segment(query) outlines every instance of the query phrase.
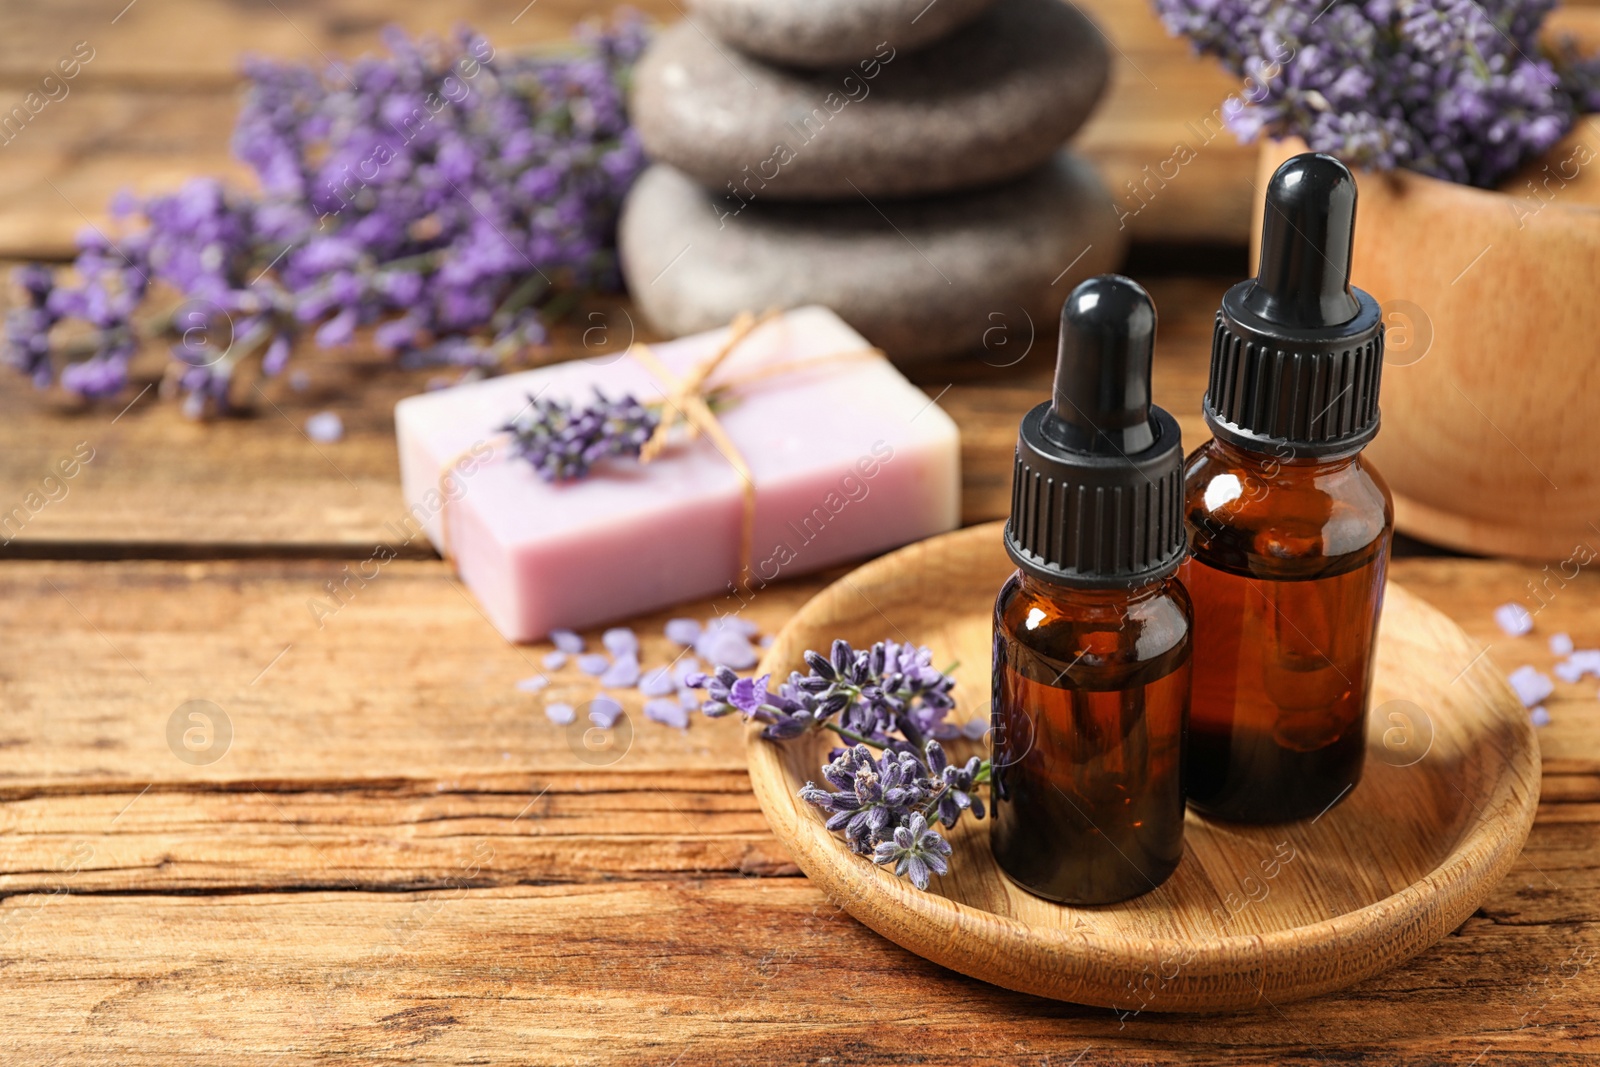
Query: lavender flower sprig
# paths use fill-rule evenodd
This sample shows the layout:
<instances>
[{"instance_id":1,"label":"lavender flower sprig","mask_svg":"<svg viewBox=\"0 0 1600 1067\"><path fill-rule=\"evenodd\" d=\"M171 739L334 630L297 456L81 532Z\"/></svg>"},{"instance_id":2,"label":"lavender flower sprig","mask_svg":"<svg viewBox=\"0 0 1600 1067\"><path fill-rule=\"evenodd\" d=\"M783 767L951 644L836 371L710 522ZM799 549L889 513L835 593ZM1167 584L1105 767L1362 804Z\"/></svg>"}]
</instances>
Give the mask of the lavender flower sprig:
<instances>
[{"instance_id":1,"label":"lavender flower sprig","mask_svg":"<svg viewBox=\"0 0 1600 1067\"><path fill-rule=\"evenodd\" d=\"M347 345L360 327L371 326L373 344L403 367L446 363L474 375L502 369L528 346L544 343L546 323L587 291L619 286L613 235L622 197L646 161L623 108L631 66L647 39L641 19L625 15L605 28L586 28L581 47L560 55L501 54L482 36L462 28L449 40L413 39L392 28L383 37L391 55L332 65L327 71L259 58L246 61L247 92L233 136L234 153L255 171L260 192L231 191L212 178L194 178L175 193L140 201L123 195L112 207L122 226L113 237L91 228L80 236L75 285L36 265L19 275L28 303L8 316L3 359L43 388L53 381L86 398L110 397L126 383L128 362L144 339L165 333L177 338L163 392L181 392L191 416L229 412L230 384L248 360L269 377L283 372L295 340L309 334L323 348ZM136 321L135 314L156 282L185 298L177 313ZM52 335L58 323L75 319L87 322L90 332L61 342Z\"/></svg>"},{"instance_id":2,"label":"lavender flower sprig","mask_svg":"<svg viewBox=\"0 0 1600 1067\"><path fill-rule=\"evenodd\" d=\"M964 812L983 819L984 807L975 790L990 780L991 762L973 756L964 765L952 765L938 739L960 733L946 719L955 702L950 694L955 680L932 666L931 649L882 641L865 651L854 650L846 641L834 641L829 655L806 651L809 674L794 673L774 692L767 691L771 675L741 679L729 668L689 677L687 685L707 691L702 711L711 718L738 712L747 720L765 723L762 736L785 742L819 730L831 731L851 744L833 751L821 774L833 790L808 782L798 795L828 814L826 828L842 834L849 849L883 865L894 864L897 875L908 876L919 889L927 889L930 874L947 874L950 845L931 825L953 828Z\"/></svg>"},{"instance_id":3,"label":"lavender flower sprig","mask_svg":"<svg viewBox=\"0 0 1600 1067\"><path fill-rule=\"evenodd\" d=\"M551 482L576 480L586 477L592 464L609 457L636 457L661 420L658 413L629 396L610 401L597 387L595 402L582 408L565 401L529 397L528 405L499 430L512 434L512 452L529 463L540 476Z\"/></svg>"},{"instance_id":4,"label":"lavender flower sprig","mask_svg":"<svg viewBox=\"0 0 1600 1067\"><path fill-rule=\"evenodd\" d=\"M1491 188L1526 160L1545 152L1572 127L1578 112L1600 110L1600 60L1580 57L1569 41L1548 49L1539 41L1541 26L1556 0L1153 0L1169 32L1189 37L1197 51L1217 56L1232 73L1252 80L1245 93L1224 105L1224 121L1247 143L1260 135L1302 137L1313 150L1331 153L1353 165L1385 170L1403 168L1459 183Z\"/></svg>"}]
</instances>

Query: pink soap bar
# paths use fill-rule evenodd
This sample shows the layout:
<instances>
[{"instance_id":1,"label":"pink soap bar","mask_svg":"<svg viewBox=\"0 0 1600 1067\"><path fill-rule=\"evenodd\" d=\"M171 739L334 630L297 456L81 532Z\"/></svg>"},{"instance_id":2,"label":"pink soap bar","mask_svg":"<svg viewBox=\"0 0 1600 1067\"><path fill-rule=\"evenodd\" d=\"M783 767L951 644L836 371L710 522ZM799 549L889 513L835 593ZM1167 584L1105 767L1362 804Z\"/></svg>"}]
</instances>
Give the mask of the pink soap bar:
<instances>
[{"instance_id":1,"label":"pink soap bar","mask_svg":"<svg viewBox=\"0 0 1600 1067\"><path fill-rule=\"evenodd\" d=\"M663 398L666 388L626 354L595 357L408 398L395 407L407 537L422 530L455 564L494 625L511 641L534 640L559 627L582 628L697 599L723 594L732 613L773 581L870 555L957 527L960 513L959 440L954 422L882 357L858 354L869 344L828 309L808 306L761 325L726 359L712 381L742 377L766 364L822 358L825 362L739 386L735 398L717 417L751 469L756 501L751 573L741 575L742 478L709 440L678 436L655 461L606 460L582 480L549 484L513 453L497 429L526 407L530 395L588 403L598 385L613 400L629 393L645 405ZM721 348L725 329L652 346L662 363L679 375Z\"/></svg>"}]
</instances>

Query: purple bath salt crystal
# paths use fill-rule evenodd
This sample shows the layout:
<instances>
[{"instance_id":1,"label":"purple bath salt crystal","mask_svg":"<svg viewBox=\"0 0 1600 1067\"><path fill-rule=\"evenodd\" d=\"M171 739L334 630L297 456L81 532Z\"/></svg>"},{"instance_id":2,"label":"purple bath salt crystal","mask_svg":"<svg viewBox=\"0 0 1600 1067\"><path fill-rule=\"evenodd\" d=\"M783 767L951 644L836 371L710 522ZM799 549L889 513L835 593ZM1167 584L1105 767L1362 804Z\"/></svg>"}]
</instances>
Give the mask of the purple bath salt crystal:
<instances>
[{"instance_id":1,"label":"purple bath salt crystal","mask_svg":"<svg viewBox=\"0 0 1600 1067\"><path fill-rule=\"evenodd\" d=\"M665 636L675 643L685 646L693 646L702 632L701 624L697 620L690 618L675 618L668 621L664 628Z\"/></svg>"},{"instance_id":2,"label":"purple bath salt crystal","mask_svg":"<svg viewBox=\"0 0 1600 1067\"><path fill-rule=\"evenodd\" d=\"M1547 710L1544 706L1540 705L1533 708L1530 712L1530 719L1535 727L1542 727L1550 724L1551 718Z\"/></svg>"},{"instance_id":3,"label":"purple bath salt crystal","mask_svg":"<svg viewBox=\"0 0 1600 1067\"><path fill-rule=\"evenodd\" d=\"M1575 683L1581 680L1585 672L1581 666L1570 659L1557 663L1553 668L1553 672L1559 680L1569 684Z\"/></svg>"},{"instance_id":4,"label":"purple bath salt crystal","mask_svg":"<svg viewBox=\"0 0 1600 1067\"><path fill-rule=\"evenodd\" d=\"M1574 650L1574 643L1569 634L1562 632L1552 635L1549 639L1549 646L1551 653L1557 656L1570 656Z\"/></svg>"},{"instance_id":5,"label":"purple bath salt crystal","mask_svg":"<svg viewBox=\"0 0 1600 1067\"><path fill-rule=\"evenodd\" d=\"M618 657L599 677L602 685L611 688L628 688L636 685L640 677L640 665L635 655L629 653Z\"/></svg>"},{"instance_id":6,"label":"purple bath salt crystal","mask_svg":"<svg viewBox=\"0 0 1600 1067\"><path fill-rule=\"evenodd\" d=\"M542 659L543 666L549 670L559 670L567 663L568 654L560 650L556 650L546 654Z\"/></svg>"},{"instance_id":7,"label":"purple bath salt crystal","mask_svg":"<svg viewBox=\"0 0 1600 1067\"><path fill-rule=\"evenodd\" d=\"M638 638L632 629L625 627L619 627L606 630L602 637L602 642L605 648L615 656L621 657L633 653L637 653L639 647Z\"/></svg>"},{"instance_id":8,"label":"purple bath salt crystal","mask_svg":"<svg viewBox=\"0 0 1600 1067\"><path fill-rule=\"evenodd\" d=\"M723 629L707 632L696 645L696 652L714 665L724 666L737 670L743 670L754 666L759 661L755 650L745 635L732 629Z\"/></svg>"},{"instance_id":9,"label":"purple bath salt crystal","mask_svg":"<svg viewBox=\"0 0 1600 1067\"><path fill-rule=\"evenodd\" d=\"M536 692L546 687L549 683L549 679L541 675L537 675L519 680L515 683L518 690L525 692Z\"/></svg>"},{"instance_id":10,"label":"purple bath salt crystal","mask_svg":"<svg viewBox=\"0 0 1600 1067\"><path fill-rule=\"evenodd\" d=\"M671 695L676 692L678 686L668 667L659 667L644 673L637 684L640 692L649 697L663 697Z\"/></svg>"},{"instance_id":11,"label":"purple bath salt crystal","mask_svg":"<svg viewBox=\"0 0 1600 1067\"><path fill-rule=\"evenodd\" d=\"M621 704L609 697L603 695L597 697L590 702L588 708L588 716L592 724L603 729L610 729L622 714L623 710Z\"/></svg>"},{"instance_id":12,"label":"purple bath salt crystal","mask_svg":"<svg viewBox=\"0 0 1600 1067\"><path fill-rule=\"evenodd\" d=\"M990 724L988 720L979 718L974 718L961 727L961 734L970 740L981 740L988 731Z\"/></svg>"},{"instance_id":13,"label":"purple bath salt crystal","mask_svg":"<svg viewBox=\"0 0 1600 1067\"><path fill-rule=\"evenodd\" d=\"M683 688L678 691L678 699L684 708L691 711L699 708L704 703L704 698L698 690Z\"/></svg>"},{"instance_id":14,"label":"purple bath salt crystal","mask_svg":"<svg viewBox=\"0 0 1600 1067\"><path fill-rule=\"evenodd\" d=\"M685 730L688 725L688 709L684 708L680 702L670 699L659 698L646 701L643 710L646 718L665 725Z\"/></svg>"},{"instance_id":15,"label":"purple bath salt crystal","mask_svg":"<svg viewBox=\"0 0 1600 1067\"><path fill-rule=\"evenodd\" d=\"M1525 665L1515 670L1508 676L1508 680L1523 705L1530 708L1540 704L1554 692L1554 684L1549 677L1531 666Z\"/></svg>"},{"instance_id":16,"label":"purple bath salt crystal","mask_svg":"<svg viewBox=\"0 0 1600 1067\"><path fill-rule=\"evenodd\" d=\"M686 655L677 661L672 667L671 676L675 685L681 688L685 685L688 677L701 671L701 665L698 659L692 655Z\"/></svg>"},{"instance_id":17,"label":"purple bath salt crystal","mask_svg":"<svg viewBox=\"0 0 1600 1067\"><path fill-rule=\"evenodd\" d=\"M1494 617L1497 624L1508 636L1522 636L1533 630L1533 620L1531 615L1522 604L1511 602L1497 607L1494 612Z\"/></svg>"},{"instance_id":18,"label":"purple bath salt crystal","mask_svg":"<svg viewBox=\"0 0 1600 1067\"><path fill-rule=\"evenodd\" d=\"M1583 674L1591 674L1600 678L1600 649L1581 649L1573 652L1567 661L1578 673L1580 678Z\"/></svg>"},{"instance_id":19,"label":"purple bath salt crystal","mask_svg":"<svg viewBox=\"0 0 1600 1067\"><path fill-rule=\"evenodd\" d=\"M306 435L313 441L319 443L334 443L342 439L345 431L342 420L337 413L330 411L323 411L308 417L305 426Z\"/></svg>"},{"instance_id":20,"label":"purple bath salt crystal","mask_svg":"<svg viewBox=\"0 0 1600 1067\"><path fill-rule=\"evenodd\" d=\"M709 621L706 625L707 631L731 630L740 634L747 638L754 638L759 632L759 628L756 624L737 615L723 615Z\"/></svg>"},{"instance_id":21,"label":"purple bath salt crystal","mask_svg":"<svg viewBox=\"0 0 1600 1067\"><path fill-rule=\"evenodd\" d=\"M592 676L598 676L604 674L610 666L610 659L602 653L592 653L577 656L575 661L579 671Z\"/></svg>"},{"instance_id":22,"label":"purple bath salt crystal","mask_svg":"<svg viewBox=\"0 0 1600 1067\"><path fill-rule=\"evenodd\" d=\"M558 650L570 654L578 654L583 652L585 648L584 638L569 629L557 629L550 632L549 637Z\"/></svg>"},{"instance_id":23,"label":"purple bath salt crystal","mask_svg":"<svg viewBox=\"0 0 1600 1067\"><path fill-rule=\"evenodd\" d=\"M775 641L775 635L768 634L761 637L758 643L760 648L765 649L770 648Z\"/></svg>"},{"instance_id":24,"label":"purple bath salt crystal","mask_svg":"<svg viewBox=\"0 0 1600 1067\"><path fill-rule=\"evenodd\" d=\"M547 704L544 712L551 723L558 725L565 726L574 722L576 716L574 707L567 703L558 702Z\"/></svg>"}]
</instances>

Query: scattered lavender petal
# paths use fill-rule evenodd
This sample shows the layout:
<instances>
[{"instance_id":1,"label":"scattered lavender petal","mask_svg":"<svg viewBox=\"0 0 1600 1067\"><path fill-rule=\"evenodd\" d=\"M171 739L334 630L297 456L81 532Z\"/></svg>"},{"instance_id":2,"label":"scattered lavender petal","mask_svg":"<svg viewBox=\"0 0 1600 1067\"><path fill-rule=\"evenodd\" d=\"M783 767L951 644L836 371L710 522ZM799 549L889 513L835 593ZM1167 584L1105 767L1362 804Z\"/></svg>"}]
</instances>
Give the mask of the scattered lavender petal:
<instances>
[{"instance_id":1,"label":"scattered lavender petal","mask_svg":"<svg viewBox=\"0 0 1600 1067\"><path fill-rule=\"evenodd\" d=\"M525 692L536 692L545 688L549 683L549 679L542 675L536 675L519 680L515 683L518 690Z\"/></svg>"},{"instance_id":2,"label":"scattered lavender petal","mask_svg":"<svg viewBox=\"0 0 1600 1067\"><path fill-rule=\"evenodd\" d=\"M542 660L543 666L549 670L560 670L567 662L568 654L560 650L556 650L545 654Z\"/></svg>"},{"instance_id":3,"label":"scattered lavender petal","mask_svg":"<svg viewBox=\"0 0 1600 1067\"><path fill-rule=\"evenodd\" d=\"M688 677L701 671L702 665L694 655L688 655L678 660L672 667L672 679L677 687L683 687Z\"/></svg>"},{"instance_id":4,"label":"scattered lavender petal","mask_svg":"<svg viewBox=\"0 0 1600 1067\"><path fill-rule=\"evenodd\" d=\"M575 663L581 672L593 676L599 676L605 673L611 664L608 657L601 653L577 655Z\"/></svg>"},{"instance_id":5,"label":"scattered lavender petal","mask_svg":"<svg viewBox=\"0 0 1600 1067\"><path fill-rule=\"evenodd\" d=\"M974 718L961 727L961 734L971 740L980 740L988 732L990 725L988 719Z\"/></svg>"},{"instance_id":6,"label":"scattered lavender petal","mask_svg":"<svg viewBox=\"0 0 1600 1067\"><path fill-rule=\"evenodd\" d=\"M1552 635L1549 639L1549 647L1552 654L1559 656L1569 656L1574 650L1574 643L1569 634L1562 632Z\"/></svg>"},{"instance_id":7,"label":"scattered lavender petal","mask_svg":"<svg viewBox=\"0 0 1600 1067\"><path fill-rule=\"evenodd\" d=\"M622 714L623 710L622 705L610 697L602 695L593 699L589 704L589 718L592 724L603 729L610 729Z\"/></svg>"},{"instance_id":8,"label":"scattered lavender petal","mask_svg":"<svg viewBox=\"0 0 1600 1067\"><path fill-rule=\"evenodd\" d=\"M545 711L547 718L556 725L569 725L575 721L576 716L574 707L567 703L558 702L546 704Z\"/></svg>"},{"instance_id":9,"label":"scattered lavender petal","mask_svg":"<svg viewBox=\"0 0 1600 1067\"><path fill-rule=\"evenodd\" d=\"M1514 691L1525 707L1531 708L1541 703L1554 692L1554 684L1549 677L1531 666L1525 665L1510 673L1508 679Z\"/></svg>"},{"instance_id":10,"label":"scattered lavender petal","mask_svg":"<svg viewBox=\"0 0 1600 1067\"><path fill-rule=\"evenodd\" d=\"M610 688L628 688L636 685L640 677L640 665L635 655L629 653L618 657L600 676L600 684Z\"/></svg>"},{"instance_id":11,"label":"scattered lavender petal","mask_svg":"<svg viewBox=\"0 0 1600 1067\"><path fill-rule=\"evenodd\" d=\"M571 654L583 653L585 647L584 638L569 629L557 629L550 632L549 637L558 650Z\"/></svg>"},{"instance_id":12,"label":"scattered lavender petal","mask_svg":"<svg viewBox=\"0 0 1600 1067\"><path fill-rule=\"evenodd\" d=\"M739 633L747 638L755 637L759 632L759 628L756 624L737 615L723 615L710 620L706 625L706 630L712 632L728 630Z\"/></svg>"},{"instance_id":13,"label":"scattered lavender petal","mask_svg":"<svg viewBox=\"0 0 1600 1067\"><path fill-rule=\"evenodd\" d=\"M1533 724L1537 727L1542 727L1550 724L1551 718L1547 710L1544 706L1540 705L1533 708L1530 712L1530 718Z\"/></svg>"},{"instance_id":14,"label":"scattered lavender petal","mask_svg":"<svg viewBox=\"0 0 1600 1067\"><path fill-rule=\"evenodd\" d=\"M690 618L674 618L667 622L664 629L665 636L675 643L686 646L693 646L702 632L701 624L697 620Z\"/></svg>"},{"instance_id":15,"label":"scattered lavender petal","mask_svg":"<svg viewBox=\"0 0 1600 1067\"><path fill-rule=\"evenodd\" d=\"M1494 614L1495 621L1505 634L1513 637L1525 635L1533 630L1533 620L1531 615L1523 605L1511 601L1496 608Z\"/></svg>"},{"instance_id":16,"label":"scattered lavender petal","mask_svg":"<svg viewBox=\"0 0 1600 1067\"><path fill-rule=\"evenodd\" d=\"M335 443L342 439L345 433L343 421L337 413L330 411L323 411L308 417L305 426L305 433L315 443Z\"/></svg>"},{"instance_id":17,"label":"scattered lavender petal","mask_svg":"<svg viewBox=\"0 0 1600 1067\"><path fill-rule=\"evenodd\" d=\"M680 702L670 699L658 698L646 701L644 705L644 714L647 719L669 726L685 730L688 725L688 710L684 708Z\"/></svg>"},{"instance_id":18,"label":"scattered lavender petal","mask_svg":"<svg viewBox=\"0 0 1600 1067\"><path fill-rule=\"evenodd\" d=\"M671 695L676 692L678 685L668 667L659 667L644 673L639 681L638 686L640 692L649 697L663 697Z\"/></svg>"},{"instance_id":19,"label":"scattered lavender petal","mask_svg":"<svg viewBox=\"0 0 1600 1067\"><path fill-rule=\"evenodd\" d=\"M602 644L615 656L620 657L630 653L637 653L639 646L638 638L632 629L625 627L619 627L606 630L602 637Z\"/></svg>"},{"instance_id":20,"label":"scattered lavender petal","mask_svg":"<svg viewBox=\"0 0 1600 1067\"><path fill-rule=\"evenodd\" d=\"M1591 674L1600 678L1600 649L1581 649L1573 652L1568 661L1581 674Z\"/></svg>"},{"instance_id":21,"label":"scattered lavender petal","mask_svg":"<svg viewBox=\"0 0 1600 1067\"><path fill-rule=\"evenodd\" d=\"M726 666L735 670L743 670L754 666L758 659L757 653L744 634L727 629L716 632L708 633L696 647L696 652L715 665Z\"/></svg>"}]
</instances>

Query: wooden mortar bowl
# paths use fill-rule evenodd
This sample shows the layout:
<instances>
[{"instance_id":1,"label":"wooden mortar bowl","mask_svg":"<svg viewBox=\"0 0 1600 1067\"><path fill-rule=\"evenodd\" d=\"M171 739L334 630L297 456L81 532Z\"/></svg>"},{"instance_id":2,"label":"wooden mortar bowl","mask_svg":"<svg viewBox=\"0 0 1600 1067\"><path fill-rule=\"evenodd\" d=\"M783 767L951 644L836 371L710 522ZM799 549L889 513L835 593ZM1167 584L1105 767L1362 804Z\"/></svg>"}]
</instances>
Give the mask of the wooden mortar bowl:
<instances>
[{"instance_id":1,"label":"wooden mortar bowl","mask_svg":"<svg viewBox=\"0 0 1600 1067\"><path fill-rule=\"evenodd\" d=\"M1469 552L1584 563L1600 552L1600 177L1600 120L1583 119L1556 148L1493 192L1406 172L1360 172L1352 281L1380 301L1389 333L1381 396L1382 429L1367 451L1393 491L1398 529L1430 542ZM1264 191L1277 165L1307 147L1294 139L1264 143L1259 159L1251 262L1257 257Z\"/></svg>"}]
</instances>

